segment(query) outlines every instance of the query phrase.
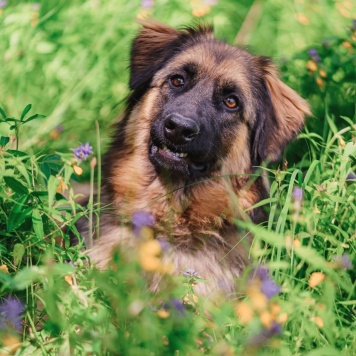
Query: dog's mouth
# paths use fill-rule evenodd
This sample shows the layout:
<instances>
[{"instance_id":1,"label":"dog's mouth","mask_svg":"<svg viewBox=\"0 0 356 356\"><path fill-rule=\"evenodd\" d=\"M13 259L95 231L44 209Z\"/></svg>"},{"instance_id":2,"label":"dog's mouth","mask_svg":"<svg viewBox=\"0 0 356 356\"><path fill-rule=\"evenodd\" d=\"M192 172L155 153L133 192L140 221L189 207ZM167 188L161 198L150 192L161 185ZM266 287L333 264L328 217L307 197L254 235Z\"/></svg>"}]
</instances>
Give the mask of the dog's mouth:
<instances>
[{"instance_id":1,"label":"dog's mouth","mask_svg":"<svg viewBox=\"0 0 356 356\"><path fill-rule=\"evenodd\" d=\"M149 157L151 161L155 167L164 169L170 171L174 171L186 175L201 175L207 172L209 168L210 164L205 162L200 162L194 157L190 154L181 150L177 150L171 147L169 148L165 145L159 146L151 142L149 149Z\"/></svg>"}]
</instances>

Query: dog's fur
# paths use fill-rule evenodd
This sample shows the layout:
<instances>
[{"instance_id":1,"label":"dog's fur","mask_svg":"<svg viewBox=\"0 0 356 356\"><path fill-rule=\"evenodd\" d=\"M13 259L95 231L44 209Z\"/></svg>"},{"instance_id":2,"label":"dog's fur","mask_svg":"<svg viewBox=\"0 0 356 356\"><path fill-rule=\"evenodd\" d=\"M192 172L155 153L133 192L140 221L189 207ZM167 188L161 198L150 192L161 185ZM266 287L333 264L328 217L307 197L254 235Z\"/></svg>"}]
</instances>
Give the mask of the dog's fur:
<instances>
[{"instance_id":1,"label":"dog's fur","mask_svg":"<svg viewBox=\"0 0 356 356\"><path fill-rule=\"evenodd\" d=\"M196 270L207 282L198 284L199 293L208 294L217 289L233 291L235 287L235 278L240 275L246 263L248 243L244 244L232 218L245 219L247 214L255 224L263 219L263 213L257 209L246 210L267 196L268 184L263 175L251 178L256 172L255 168L264 162L277 160L286 144L296 135L303 125L305 116L310 114L308 103L279 79L276 68L268 58L257 56L215 39L211 28L207 26L177 30L162 24L150 22L144 24L132 45L130 72L130 94L127 101L127 109L116 129L113 141L104 159L102 200L104 205L109 203L112 214L102 214L100 220L100 238L89 252L92 261L104 269L110 260L112 251L119 243L135 247L137 240L132 235L130 227L123 225L118 216L131 217L137 210L151 213L156 221L154 230L156 238L162 238L170 243L171 249L163 255L164 260L172 262L176 275L189 268ZM236 107L229 108L225 102L228 97ZM187 153L187 157L181 158L171 152ZM164 151L165 145L171 151Z\"/></svg>"}]
</instances>

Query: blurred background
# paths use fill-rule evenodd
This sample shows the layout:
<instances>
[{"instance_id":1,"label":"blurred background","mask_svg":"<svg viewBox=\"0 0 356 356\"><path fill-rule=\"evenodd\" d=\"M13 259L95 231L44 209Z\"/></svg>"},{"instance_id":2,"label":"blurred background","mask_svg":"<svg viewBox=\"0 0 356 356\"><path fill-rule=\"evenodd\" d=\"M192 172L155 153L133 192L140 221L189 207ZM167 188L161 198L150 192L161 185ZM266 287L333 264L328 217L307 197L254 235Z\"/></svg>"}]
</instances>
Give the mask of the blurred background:
<instances>
[{"instance_id":1,"label":"blurred background","mask_svg":"<svg viewBox=\"0 0 356 356\"><path fill-rule=\"evenodd\" d=\"M10 116L19 116L26 104L33 104L32 113L44 114L46 118L35 120L22 131L20 148L29 152L53 152L59 150L65 151L87 141L96 148L96 119L100 127L102 150L105 150L111 123L118 118L123 108L123 101L128 92L128 61L131 41L139 29L136 19L152 17L173 26L189 25L201 21L213 23L217 37L232 43L245 46L254 53L272 57L281 69L284 80L311 102L316 119L310 119L310 130L318 130L325 111L325 102L336 118L341 111L344 116L354 118L355 102L355 56L354 51L356 7L355 2L345 0L268 0L264 1L240 0L112 0L50 0L39 2L15 0L0 0L0 107ZM0 134L8 133L8 126L0 123Z\"/></svg>"}]
</instances>

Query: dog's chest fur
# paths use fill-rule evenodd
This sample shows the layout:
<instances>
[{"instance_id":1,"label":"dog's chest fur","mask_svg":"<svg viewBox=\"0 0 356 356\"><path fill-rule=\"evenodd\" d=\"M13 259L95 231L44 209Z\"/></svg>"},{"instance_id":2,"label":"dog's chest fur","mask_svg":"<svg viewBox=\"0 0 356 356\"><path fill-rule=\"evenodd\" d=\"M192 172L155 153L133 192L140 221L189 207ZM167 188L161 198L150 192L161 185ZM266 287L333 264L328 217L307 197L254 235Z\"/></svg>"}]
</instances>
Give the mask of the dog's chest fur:
<instances>
[{"instance_id":1,"label":"dog's chest fur","mask_svg":"<svg viewBox=\"0 0 356 356\"><path fill-rule=\"evenodd\" d=\"M236 277L240 275L247 262L248 250L250 243L250 237L239 233L232 219L248 217L241 210L251 206L261 199L261 189L256 183L251 185L240 197L233 193L233 186L246 184L246 178L223 179L218 177L204 182L197 182L187 187L167 187L158 176L154 176L151 165L144 159L141 164L135 165L125 164L116 166L108 185L104 189L108 194L103 196L103 206L107 202L114 201L114 206L109 210L130 218L136 211L146 211L153 215L156 222L154 229L155 238L162 239L169 243L168 247L162 254L162 262L173 264L173 274L178 275L189 269L196 271L207 282L198 284L195 288L201 294L208 295L214 291L234 292L235 288ZM130 224L124 225L110 213L101 215L100 222L100 239L95 242L95 246L89 253L91 260L101 268L106 268L116 247L137 249L140 239L132 233ZM160 276L157 276L150 287L154 290L158 288ZM125 162L136 162L134 155ZM135 177L140 180L140 185L135 182ZM130 167L135 168L135 172L131 171Z\"/></svg>"}]
</instances>

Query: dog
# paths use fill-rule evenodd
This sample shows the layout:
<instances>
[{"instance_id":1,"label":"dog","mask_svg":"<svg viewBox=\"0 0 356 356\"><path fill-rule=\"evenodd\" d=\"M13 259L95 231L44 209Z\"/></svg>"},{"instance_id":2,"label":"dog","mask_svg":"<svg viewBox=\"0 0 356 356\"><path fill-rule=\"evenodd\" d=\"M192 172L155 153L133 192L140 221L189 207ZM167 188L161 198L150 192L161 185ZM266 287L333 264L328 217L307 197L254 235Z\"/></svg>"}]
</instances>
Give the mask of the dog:
<instances>
[{"instance_id":1,"label":"dog","mask_svg":"<svg viewBox=\"0 0 356 356\"><path fill-rule=\"evenodd\" d=\"M310 112L307 102L279 79L277 70L270 59L252 54L214 38L212 26L202 25L178 30L156 22L145 22L132 44L129 84L131 91L127 99L127 106L122 118L116 126L111 145L104 158L103 170L102 205L110 207L111 213L102 212L100 219L100 236L88 253L92 260L100 269L108 266L114 249L119 245L135 248L138 243L129 225L123 223L119 216L131 217L135 212L147 212L155 219L154 237L169 243L169 252L163 252L162 259L173 266L173 273L177 275L188 269L206 281L195 286L198 293L208 295L217 291L234 292L237 279L249 262L248 251L251 241L238 231L233 219L248 219L257 224L267 219L261 209L248 209L268 196L269 185L266 177L255 167L278 160L285 145L298 134ZM88 222L78 229L89 241ZM157 289L159 282L153 282L152 289Z\"/></svg>"}]
</instances>

